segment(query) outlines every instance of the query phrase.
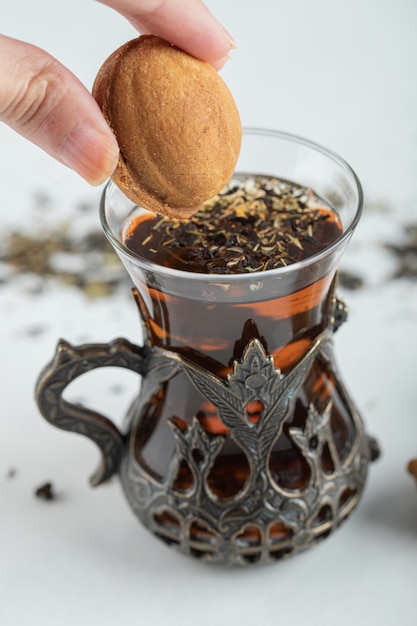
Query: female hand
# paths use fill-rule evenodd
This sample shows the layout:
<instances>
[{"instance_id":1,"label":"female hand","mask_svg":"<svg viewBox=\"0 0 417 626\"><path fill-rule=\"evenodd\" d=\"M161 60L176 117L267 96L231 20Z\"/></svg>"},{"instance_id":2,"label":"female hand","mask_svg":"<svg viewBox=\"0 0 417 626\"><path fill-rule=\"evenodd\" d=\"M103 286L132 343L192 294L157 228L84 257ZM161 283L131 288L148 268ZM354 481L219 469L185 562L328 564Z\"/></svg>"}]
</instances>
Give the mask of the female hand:
<instances>
[{"instance_id":1,"label":"female hand","mask_svg":"<svg viewBox=\"0 0 417 626\"><path fill-rule=\"evenodd\" d=\"M118 159L118 148L116 140L90 93L72 73L46 52L32 45L0 35L0 119L20 134L40 147L57 160L71 168L92 184L100 184L112 174ZM218 69L224 62L233 44L227 32L212 15L200 0L102 0L103 4L110 6L124 16L142 33L151 33L160 36L197 57L210 62Z\"/></svg>"}]
</instances>

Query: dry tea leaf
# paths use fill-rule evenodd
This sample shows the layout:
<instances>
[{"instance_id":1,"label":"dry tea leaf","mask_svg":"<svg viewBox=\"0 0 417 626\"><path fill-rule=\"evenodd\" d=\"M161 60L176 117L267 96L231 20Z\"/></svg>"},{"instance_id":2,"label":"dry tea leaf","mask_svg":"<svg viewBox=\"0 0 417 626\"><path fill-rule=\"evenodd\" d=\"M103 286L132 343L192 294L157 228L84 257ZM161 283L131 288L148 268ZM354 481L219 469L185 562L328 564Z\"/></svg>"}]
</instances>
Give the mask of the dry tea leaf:
<instances>
[{"instance_id":1,"label":"dry tea leaf","mask_svg":"<svg viewBox=\"0 0 417 626\"><path fill-rule=\"evenodd\" d=\"M417 482L417 458L412 460L408 463L407 469L408 471L416 480Z\"/></svg>"},{"instance_id":2,"label":"dry tea leaf","mask_svg":"<svg viewBox=\"0 0 417 626\"><path fill-rule=\"evenodd\" d=\"M51 482L46 482L46 483L42 485L35 490L35 496L40 499L48 501L56 500L56 496Z\"/></svg>"}]
</instances>

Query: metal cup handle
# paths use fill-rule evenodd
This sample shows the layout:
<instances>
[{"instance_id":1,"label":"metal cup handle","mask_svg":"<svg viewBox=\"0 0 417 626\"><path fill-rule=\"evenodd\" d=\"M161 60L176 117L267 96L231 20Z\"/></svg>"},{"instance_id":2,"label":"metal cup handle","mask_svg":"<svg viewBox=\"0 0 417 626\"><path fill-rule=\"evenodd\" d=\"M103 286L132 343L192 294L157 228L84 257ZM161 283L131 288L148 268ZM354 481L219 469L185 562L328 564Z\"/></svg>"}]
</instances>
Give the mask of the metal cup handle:
<instances>
[{"instance_id":1,"label":"metal cup handle","mask_svg":"<svg viewBox=\"0 0 417 626\"><path fill-rule=\"evenodd\" d=\"M59 341L54 358L44 369L39 377L36 387L36 400L40 411L44 418L53 425L61 429L82 434L94 441L101 451L101 463L90 479L91 485L96 486L108 480L118 469L124 442L124 438L116 426L107 418L99 413L82 406L71 403L63 399L62 395L65 389L72 381L91 370L103 367L115 366L131 370L142 376L146 373L148 349L137 346L124 339L119 338L107 344L87 344L75 347L63 340Z\"/></svg>"}]
</instances>

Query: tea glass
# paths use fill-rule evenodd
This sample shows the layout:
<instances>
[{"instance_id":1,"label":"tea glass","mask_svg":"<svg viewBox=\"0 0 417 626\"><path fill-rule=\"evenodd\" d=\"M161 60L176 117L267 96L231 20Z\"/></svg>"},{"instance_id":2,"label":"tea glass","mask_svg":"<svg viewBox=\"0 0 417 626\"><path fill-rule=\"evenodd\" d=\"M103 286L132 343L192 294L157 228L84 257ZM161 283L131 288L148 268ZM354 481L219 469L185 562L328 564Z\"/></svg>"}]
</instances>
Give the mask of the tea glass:
<instances>
[{"instance_id":1,"label":"tea glass","mask_svg":"<svg viewBox=\"0 0 417 626\"><path fill-rule=\"evenodd\" d=\"M365 433L363 422L336 368L332 336L346 318L347 308L335 294L338 264L361 215L363 200L360 182L348 164L336 154L308 140L281 132L246 128L236 173L270 175L308 187L337 212L342 224L341 236L320 252L300 262L270 271L230 275L212 275L165 268L130 251L123 242L123 231L137 207L110 182L104 191L100 208L103 229L131 277L143 332L143 343L139 347L123 339L74 347L62 340L58 345L56 355L40 376L37 387L37 402L44 417L57 427L87 435L100 447L103 462L91 480L96 486L118 472L126 497L136 515L153 534L182 552L208 562L238 565L273 562L308 548L333 532L357 505L363 491L369 462L376 456L376 442ZM106 417L65 401L62 395L69 382L94 368L116 366L133 370L141 377L140 389L126 416L122 430Z\"/></svg>"}]
</instances>

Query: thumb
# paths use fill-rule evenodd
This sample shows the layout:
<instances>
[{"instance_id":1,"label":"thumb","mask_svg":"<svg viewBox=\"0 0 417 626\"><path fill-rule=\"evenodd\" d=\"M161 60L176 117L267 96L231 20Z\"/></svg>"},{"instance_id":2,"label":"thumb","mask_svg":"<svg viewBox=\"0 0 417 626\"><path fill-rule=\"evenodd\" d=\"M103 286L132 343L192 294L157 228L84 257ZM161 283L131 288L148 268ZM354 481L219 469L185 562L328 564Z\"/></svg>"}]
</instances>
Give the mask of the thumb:
<instances>
[{"instance_id":1,"label":"thumb","mask_svg":"<svg viewBox=\"0 0 417 626\"><path fill-rule=\"evenodd\" d=\"M105 121L94 99L78 79L55 59L37 47L0 35L0 119L24 137L37 145L57 160L74 170L92 184L100 184L114 171L118 158L118 147L115 137Z\"/></svg>"}]
</instances>

